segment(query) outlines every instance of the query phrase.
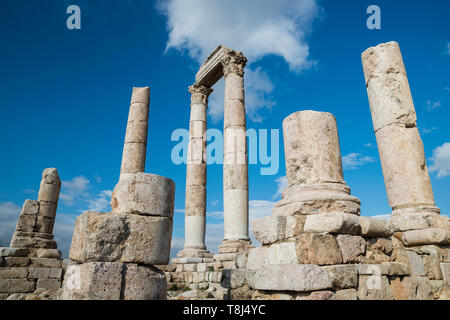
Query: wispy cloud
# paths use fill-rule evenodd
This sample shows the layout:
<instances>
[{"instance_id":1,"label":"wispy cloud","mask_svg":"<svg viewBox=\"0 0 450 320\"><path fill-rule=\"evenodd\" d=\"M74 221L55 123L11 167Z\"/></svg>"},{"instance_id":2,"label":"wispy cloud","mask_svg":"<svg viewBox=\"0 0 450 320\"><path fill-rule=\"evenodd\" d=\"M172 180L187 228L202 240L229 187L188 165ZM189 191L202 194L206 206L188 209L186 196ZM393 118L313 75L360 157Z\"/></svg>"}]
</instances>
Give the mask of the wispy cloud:
<instances>
[{"instance_id":1,"label":"wispy cloud","mask_svg":"<svg viewBox=\"0 0 450 320\"><path fill-rule=\"evenodd\" d=\"M449 55L450 55L450 42L448 42L447 45L446 50L445 48L444 54Z\"/></svg>"},{"instance_id":2,"label":"wispy cloud","mask_svg":"<svg viewBox=\"0 0 450 320\"><path fill-rule=\"evenodd\" d=\"M62 200L68 205L74 205L76 201L80 199L80 198L84 198L89 197L89 193L87 192L90 186L90 181L86 177L82 176L78 176L70 180L63 180L61 190L60 196L60 200Z\"/></svg>"},{"instance_id":3,"label":"wispy cloud","mask_svg":"<svg viewBox=\"0 0 450 320\"><path fill-rule=\"evenodd\" d=\"M433 150L433 156L429 159L432 163L428 170L431 172L436 172L438 178L442 178L450 175L450 142L447 142L442 145L438 147Z\"/></svg>"},{"instance_id":4,"label":"wispy cloud","mask_svg":"<svg viewBox=\"0 0 450 320\"><path fill-rule=\"evenodd\" d=\"M369 156L365 156L359 153L351 153L342 157L342 161L344 169L349 170L355 170L368 163L372 163L377 161L376 160L375 158Z\"/></svg>"},{"instance_id":5,"label":"wispy cloud","mask_svg":"<svg viewBox=\"0 0 450 320\"><path fill-rule=\"evenodd\" d=\"M9 246L13 233L14 233L17 220L21 211L21 207L12 202L0 202L0 246Z\"/></svg>"},{"instance_id":6,"label":"wispy cloud","mask_svg":"<svg viewBox=\"0 0 450 320\"><path fill-rule=\"evenodd\" d=\"M367 148L369 148L373 147L373 144L372 143L368 143L366 144L363 145Z\"/></svg>"},{"instance_id":7,"label":"wispy cloud","mask_svg":"<svg viewBox=\"0 0 450 320\"><path fill-rule=\"evenodd\" d=\"M430 112L435 110L441 107L441 102L440 100L436 101L428 100L426 103L426 107L429 112L430 110Z\"/></svg>"},{"instance_id":8,"label":"wispy cloud","mask_svg":"<svg viewBox=\"0 0 450 320\"><path fill-rule=\"evenodd\" d=\"M88 210L91 211L103 212L110 211L110 203L112 194L112 190L103 190L93 199L89 199L85 200L87 201L89 205Z\"/></svg>"},{"instance_id":9,"label":"wispy cloud","mask_svg":"<svg viewBox=\"0 0 450 320\"><path fill-rule=\"evenodd\" d=\"M288 187L288 184L287 177L285 176L281 177L280 177L275 180L277 184L277 190L274 196L273 195L273 199L280 197L283 191Z\"/></svg>"},{"instance_id":10,"label":"wispy cloud","mask_svg":"<svg viewBox=\"0 0 450 320\"><path fill-rule=\"evenodd\" d=\"M384 215L380 215L372 216L372 218L374 218L384 220L389 220L391 216L390 214L382 214Z\"/></svg>"},{"instance_id":11,"label":"wispy cloud","mask_svg":"<svg viewBox=\"0 0 450 320\"><path fill-rule=\"evenodd\" d=\"M424 134L428 134L433 132L439 129L437 128L439 127L431 127L429 128L425 127L421 127L420 129L419 127L420 133Z\"/></svg>"}]
</instances>

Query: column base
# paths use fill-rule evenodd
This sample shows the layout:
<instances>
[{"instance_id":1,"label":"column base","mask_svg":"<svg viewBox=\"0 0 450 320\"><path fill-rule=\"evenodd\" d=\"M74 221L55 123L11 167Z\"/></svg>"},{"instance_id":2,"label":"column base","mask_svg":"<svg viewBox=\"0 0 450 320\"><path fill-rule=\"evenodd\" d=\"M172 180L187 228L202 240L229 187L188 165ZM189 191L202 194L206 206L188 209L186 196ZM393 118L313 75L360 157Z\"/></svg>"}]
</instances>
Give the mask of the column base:
<instances>
[{"instance_id":1,"label":"column base","mask_svg":"<svg viewBox=\"0 0 450 320\"><path fill-rule=\"evenodd\" d=\"M350 187L342 183L320 183L322 184L300 185L294 185L287 188L282 194L282 199L275 206L273 210L274 215L290 216L297 215L306 215L315 214L323 212L342 212L351 214L360 215L360 200L356 197L350 195Z\"/></svg>"},{"instance_id":2,"label":"column base","mask_svg":"<svg viewBox=\"0 0 450 320\"><path fill-rule=\"evenodd\" d=\"M403 208L394 209L390 218L390 222L395 232L401 232L414 230L418 230L428 228L446 228L447 220L444 216L440 216L440 208L433 206L419 206L415 207Z\"/></svg>"}]
</instances>

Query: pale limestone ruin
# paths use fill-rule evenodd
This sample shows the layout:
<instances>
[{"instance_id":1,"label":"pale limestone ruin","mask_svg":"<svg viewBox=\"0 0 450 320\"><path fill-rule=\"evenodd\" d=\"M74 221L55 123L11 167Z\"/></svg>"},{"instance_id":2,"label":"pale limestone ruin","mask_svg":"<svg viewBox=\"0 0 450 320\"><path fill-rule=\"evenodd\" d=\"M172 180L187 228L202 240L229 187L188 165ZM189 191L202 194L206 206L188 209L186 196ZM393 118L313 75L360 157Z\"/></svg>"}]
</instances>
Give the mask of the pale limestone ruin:
<instances>
[{"instance_id":1,"label":"pale limestone ruin","mask_svg":"<svg viewBox=\"0 0 450 320\"><path fill-rule=\"evenodd\" d=\"M55 293L61 286L63 267L63 262L61 258L61 252L57 249L57 245L53 238L53 231L61 184L57 169L50 168L44 170L37 200L26 200L21 211L11 243L9 247L0 248L0 300L10 298L16 300L21 300L30 297L34 299L43 299L56 298Z\"/></svg>"},{"instance_id":2,"label":"pale limestone ruin","mask_svg":"<svg viewBox=\"0 0 450 320\"><path fill-rule=\"evenodd\" d=\"M218 263L222 268L235 268L237 257L239 253L252 247L249 236L248 193L248 172L245 105L244 92L244 70L247 60L242 53L230 49L224 46L219 46L206 60L197 73L195 84L188 89L191 94L191 110L189 132L190 139L189 144L186 183L185 224L185 244L183 249L172 262L178 265L177 271L197 271L198 263L201 268L212 267ZM219 248L219 254L214 256L207 250L205 243L206 217L206 162L206 141L208 97L214 91L210 88L223 77L225 78L224 115L224 163L223 167L224 191L224 239L222 244Z\"/></svg>"},{"instance_id":3,"label":"pale limestone ruin","mask_svg":"<svg viewBox=\"0 0 450 320\"><path fill-rule=\"evenodd\" d=\"M74 230L70 254L71 264L67 267L60 299L117 300L146 300L165 299L167 292L166 276L155 265L168 264L172 231L174 206L175 186L173 181L165 177L144 173L146 152L149 108L150 88L134 88L131 103L125 138L120 178L113 192L111 201L112 213L86 212L77 218Z\"/></svg>"},{"instance_id":4,"label":"pale limestone ruin","mask_svg":"<svg viewBox=\"0 0 450 320\"><path fill-rule=\"evenodd\" d=\"M120 177L112 196L110 213L87 212L78 217L74 230L69 263L63 267L52 233L61 182L55 169L45 169L38 200L25 202L10 248L0 248L0 299L76 299L99 300L203 299L350 300L450 300L450 219L440 214L440 209L436 207L426 164L423 144L417 129L415 111L399 45L394 41L367 50L361 55L373 121L389 203L393 211L389 221L361 216L360 199L351 195L350 188L344 180L337 123L333 114L306 110L293 113L283 121L287 185L271 216L251 221L254 236L263 246L253 248L249 237L247 144L243 75L247 60L242 54L220 45L207 59L198 72L195 84L188 89L191 95L190 135L186 182L184 248L169 265L175 186L173 180L145 173L150 88L134 88L126 133ZM208 251L205 244L206 212L206 139L208 98L212 91L211 87L224 75L226 83L224 125L224 212L225 238L216 256Z\"/></svg>"},{"instance_id":5,"label":"pale limestone ruin","mask_svg":"<svg viewBox=\"0 0 450 320\"><path fill-rule=\"evenodd\" d=\"M288 186L282 194L282 198L274 207L272 216L251 221L254 235L263 246L258 248L246 247L229 257L233 264L224 264L228 257L225 253L214 256L214 263L191 259L180 260L174 258L177 268L166 268L170 299L248 299L311 300L450 300L450 219L439 215L440 211L435 205L421 140L416 125L416 117L402 57L397 43L391 42L366 50L362 56L367 88L389 203L393 210L390 221L360 216L360 200L350 194L350 189L344 181L336 120L331 114L313 111L302 111L292 114L283 121L283 129ZM199 75L210 73L214 76L207 87L222 75L211 66L221 59L220 46L200 69ZM229 185L247 185L240 180L248 174L236 168L237 176L226 176L226 163L224 169L224 190ZM245 120L242 116L230 119L226 115L232 103L225 97L225 127L239 123L245 131ZM227 213L227 195L224 195L225 209ZM237 205L237 195L230 203ZM240 220L235 217L233 229ZM225 228L229 224L225 213ZM191 203L187 196L186 208ZM201 228L204 236L204 219ZM247 227L244 222L241 230Z\"/></svg>"}]
</instances>

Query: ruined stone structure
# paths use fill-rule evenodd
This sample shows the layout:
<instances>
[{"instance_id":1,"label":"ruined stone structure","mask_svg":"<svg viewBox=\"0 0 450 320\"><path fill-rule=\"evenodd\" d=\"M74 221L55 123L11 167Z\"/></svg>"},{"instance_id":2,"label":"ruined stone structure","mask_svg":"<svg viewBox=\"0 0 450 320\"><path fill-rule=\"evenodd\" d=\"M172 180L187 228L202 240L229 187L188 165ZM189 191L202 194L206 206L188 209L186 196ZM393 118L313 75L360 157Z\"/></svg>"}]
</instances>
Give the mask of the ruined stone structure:
<instances>
[{"instance_id":1,"label":"ruined stone structure","mask_svg":"<svg viewBox=\"0 0 450 320\"><path fill-rule=\"evenodd\" d=\"M206 60L197 73L195 84L188 89L191 94L190 138L189 142L186 185L185 224L185 242L184 249L177 254L178 258L174 259L172 263L179 264L178 271L196 271L198 263L205 264L210 268L215 261L221 261L222 267L230 267L234 266L239 253L251 248L248 224L248 172L244 86L244 70L247 60L241 52L237 52L224 46L219 46ZM219 249L220 254L213 259L211 254L206 249L205 241L206 219L206 159L206 151L207 109L208 98L212 91L211 87L224 76L225 78L224 120L224 163L223 167L224 187L224 240Z\"/></svg>"},{"instance_id":2,"label":"ruined stone structure","mask_svg":"<svg viewBox=\"0 0 450 320\"><path fill-rule=\"evenodd\" d=\"M77 218L74 230L70 254L71 264L67 269L63 284L61 299L119 300L146 300L165 299L167 291L166 276L155 265L168 264L173 221L175 185L173 181L164 177L144 173L148 123L150 88L134 88L132 96L124 147L120 178L113 192L111 201L112 213L86 212Z\"/></svg>"},{"instance_id":3,"label":"ruined stone structure","mask_svg":"<svg viewBox=\"0 0 450 320\"><path fill-rule=\"evenodd\" d=\"M194 299L231 299L364 300L450 300L450 220L442 215L435 205L421 140L416 125L416 117L402 57L397 43L391 42L366 50L362 56L368 94L389 202L394 211L389 221L360 216L360 200L350 194L350 189L344 181L336 120L331 114L313 111L302 111L292 114L283 121L283 128L288 186L273 210L273 215L251 221L254 236L262 243L262 247L241 251L236 257L236 263L221 270L206 270L207 265L199 264L197 269L190 267L181 272L166 271L170 287L195 289L182 293L169 291L171 298Z\"/></svg>"},{"instance_id":4,"label":"ruined stone structure","mask_svg":"<svg viewBox=\"0 0 450 320\"><path fill-rule=\"evenodd\" d=\"M44 170L37 200L26 200L21 211L11 243L9 248L0 248L0 299L18 299L39 298L46 299L54 297L61 285L63 260L61 258L61 252L57 249L57 245L53 238L53 231L61 183L57 170L52 168Z\"/></svg>"},{"instance_id":5,"label":"ruined stone structure","mask_svg":"<svg viewBox=\"0 0 450 320\"><path fill-rule=\"evenodd\" d=\"M254 236L263 246L256 248L251 247L248 231L248 175L243 75L246 59L243 54L219 45L198 71L195 84L189 88L191 95L190 135L186 183L186 235L184 248L168 266L172 227L175 185L171 179L144 173L147 141L150 88L134 88L126 133L120 177L112 195L110 213L86 212L77 218L70 253L71 260L65 272L52 234L61 182L55 169L45 169L37 201L26 200L10 248L0 248L0 299L52 298L101 300L172 299L399 300L450 300L450 219L440 214L440 209L436 207L426 164L423 144L417 128L415 111L400 49L395 41L367 49L362 55L366 84L389 203L393 210L389 221L361 216L360 200L351 194L349 187L344 180L337 123L333 115L325 112L297 111L283 120L287 185L271 216L251 221ZM213 256L205 247L206 209L206 133L207 105L211 87L225 75L224 215L225 237L218 254ZM63 287L58 292L63 277Z\"/></svg>"}]
</instances>

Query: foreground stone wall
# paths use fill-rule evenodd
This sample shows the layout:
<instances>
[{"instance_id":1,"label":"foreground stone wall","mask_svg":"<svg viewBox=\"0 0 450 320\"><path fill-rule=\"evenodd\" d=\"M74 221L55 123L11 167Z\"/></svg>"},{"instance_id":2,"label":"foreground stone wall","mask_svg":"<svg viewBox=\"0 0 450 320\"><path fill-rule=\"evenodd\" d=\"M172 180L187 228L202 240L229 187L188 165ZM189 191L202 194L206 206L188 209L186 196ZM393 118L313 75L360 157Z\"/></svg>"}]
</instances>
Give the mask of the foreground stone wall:
<instances>
[{"instance_id":1,"label":"foreground stone wall","mask_svg":"<svg viewBox=\"0 0 450 320\"><path fill-rule=\"evenodd\" d=\"M38 200L26 200L21 211L11 243L10 247L0 248L0 300L5 299L14 300L55 299L60 288L63 274L61 252L57 249L57 245L53 238L53 230L61 184L58 172L53 168L43 170L42 178L38 195Z\"/></svg>"}]
</instances>

